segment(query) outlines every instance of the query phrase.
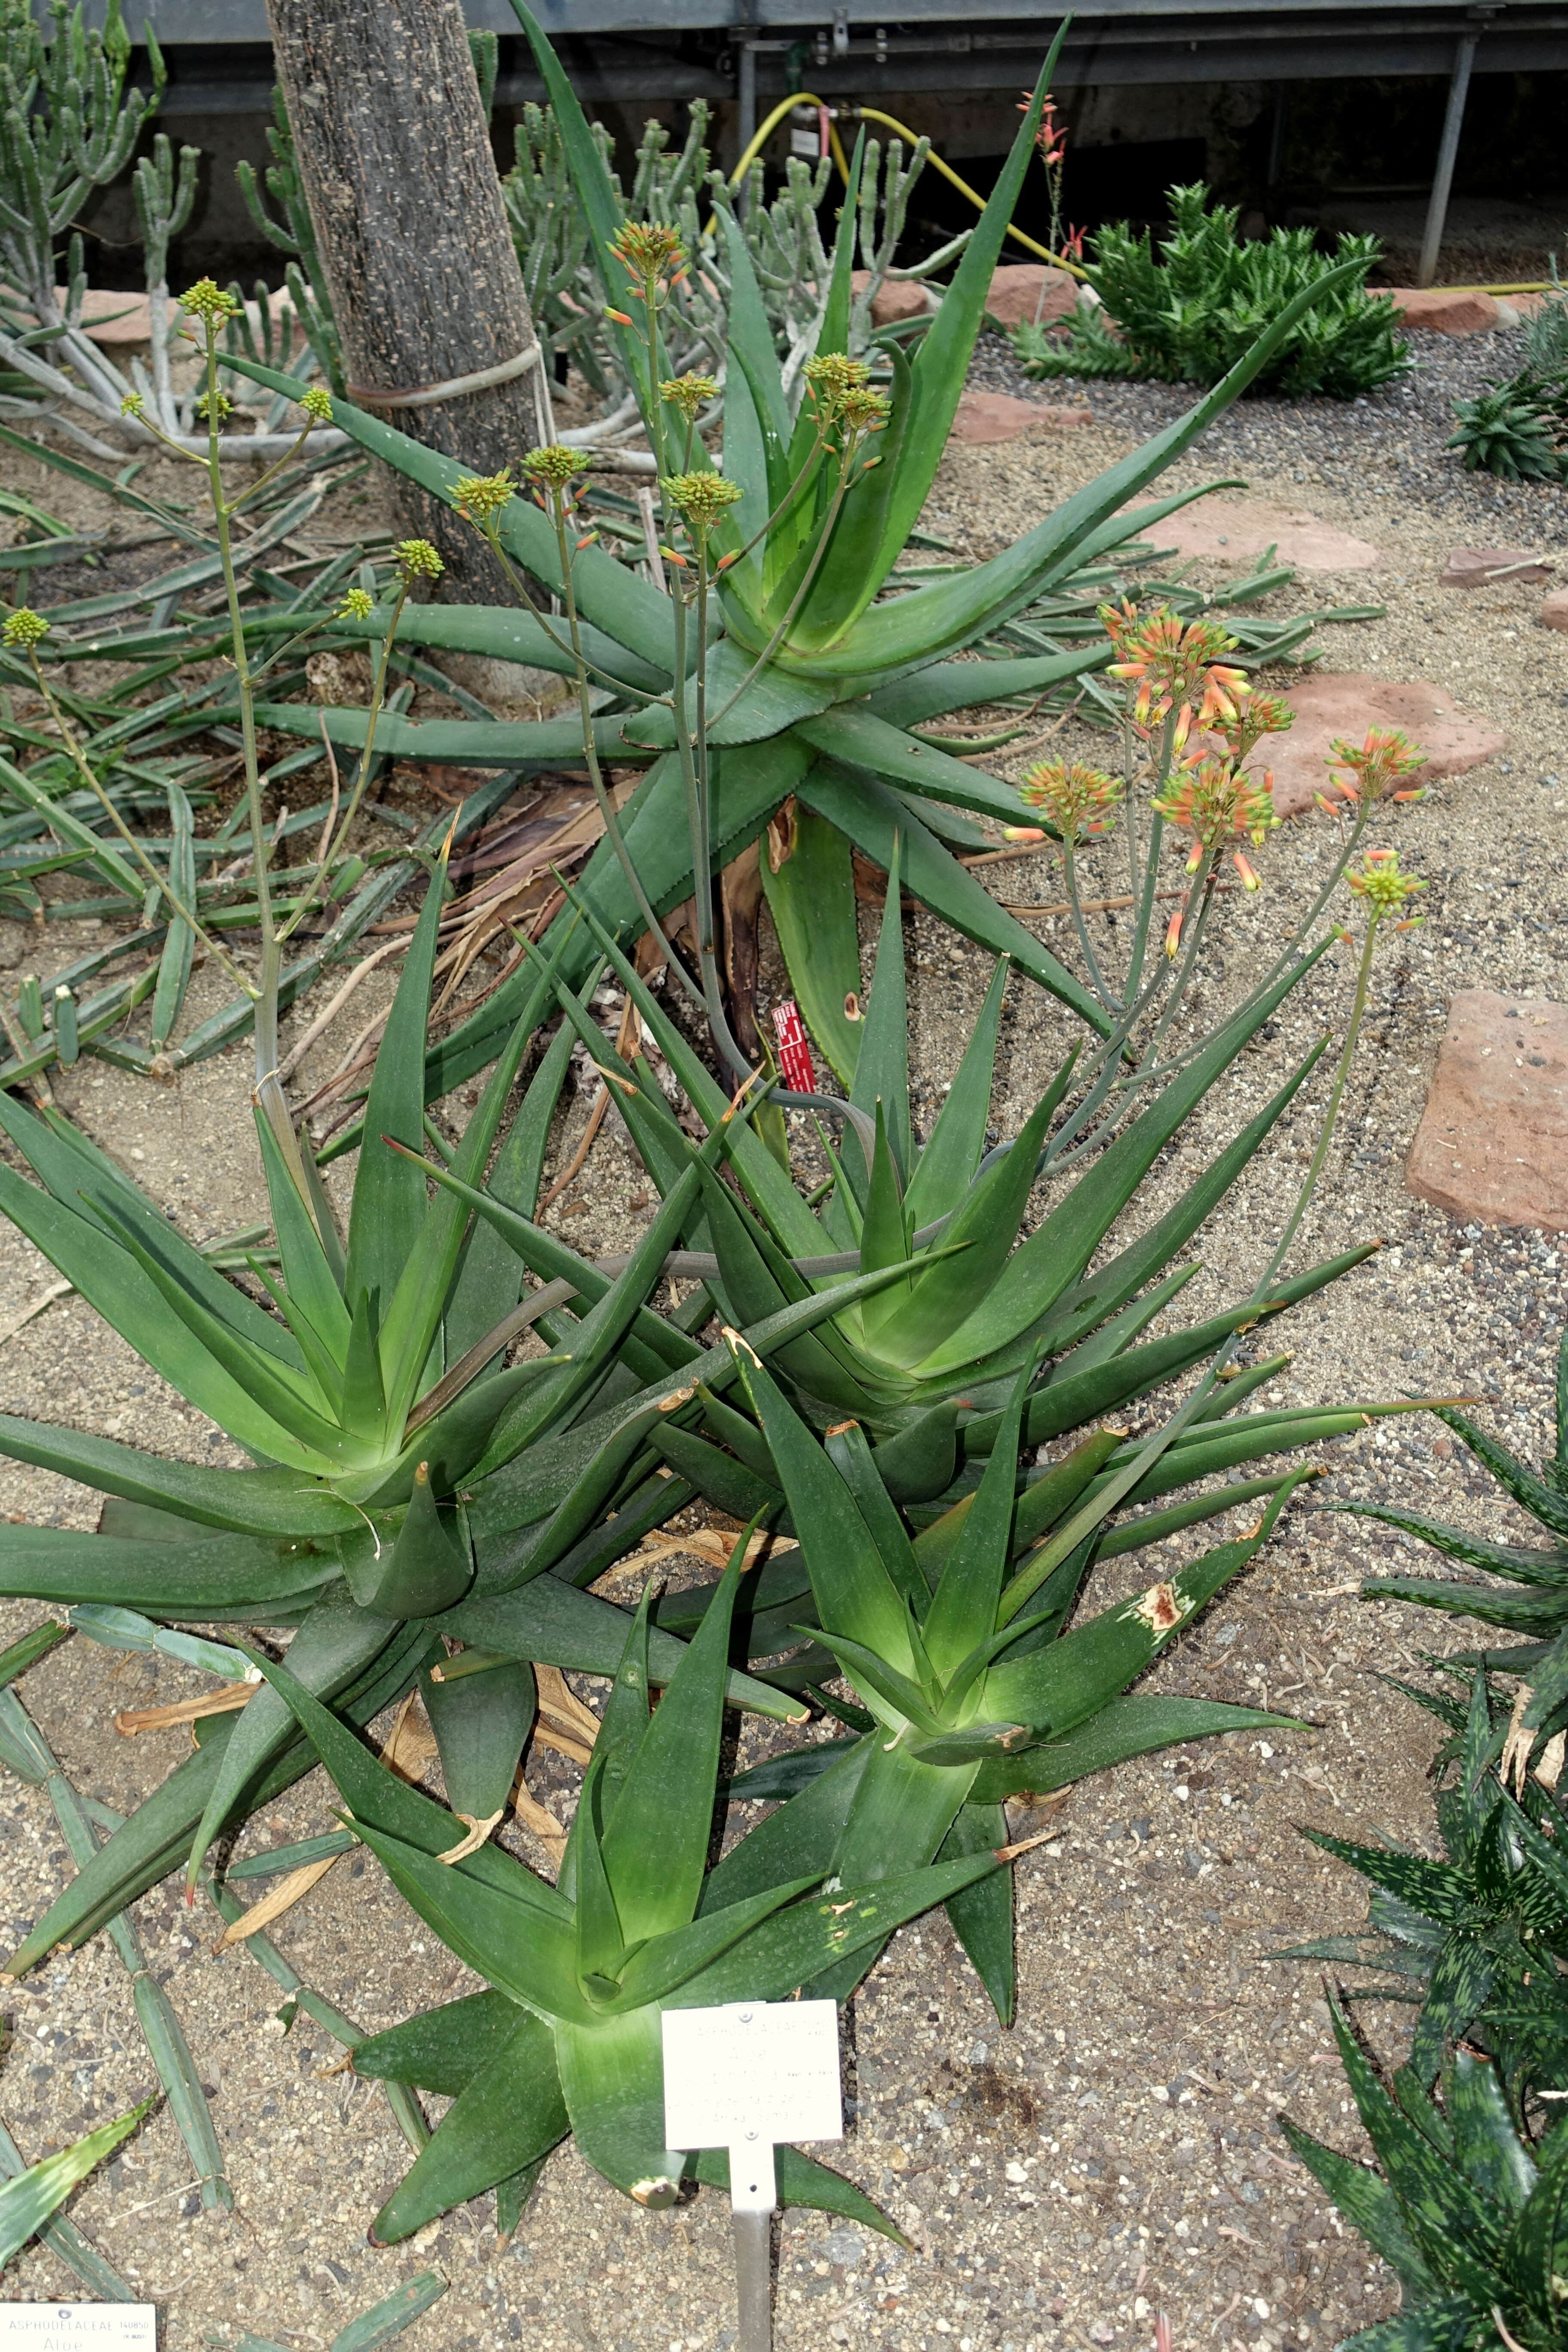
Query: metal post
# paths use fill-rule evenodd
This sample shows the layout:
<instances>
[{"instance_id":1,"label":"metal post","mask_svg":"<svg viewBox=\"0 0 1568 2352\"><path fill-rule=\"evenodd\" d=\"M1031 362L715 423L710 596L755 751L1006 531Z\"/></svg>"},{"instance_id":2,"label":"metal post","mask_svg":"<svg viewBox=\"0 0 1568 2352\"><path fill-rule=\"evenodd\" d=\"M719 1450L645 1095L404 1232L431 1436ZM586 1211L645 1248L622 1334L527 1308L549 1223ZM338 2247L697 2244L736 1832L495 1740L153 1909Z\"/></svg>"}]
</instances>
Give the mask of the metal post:
<instances>
[{"instance_id":1,"label":"metal post","mask_svg":"<svg viewBox=\"0 0 1568 2352\"><path fill-rule=\"evenodd\" d=\"M771 2212L737 2209L731 2214L738 2295L737 2352L772 2352L771 2302Z\"/></svg>"},{"instance_id":2,"label":"metal post","mask_svg":"<svg viewBox=\"0 0 1568 2352\"><path fill-rule=\"evenodd\" d=\"M737 85L740 156L745 155L757 131L756 46L750 40L744 40L739 46ZM749 205L749 175L742 180L739 193L741 212L743 218Z\"/></svg>"},{"instance_id":3,"label":"metal post","mask_svg":"<svg viewBox=\"0 0 1568 2352\"><path fill-rule=\"evenodd\" d=\"M1479 27L1472 27L1461 35L1457 47L1415 282L1418 288L1429 287L1436 278L1470 76L1479 37Z\"/></svg>"},{"instance_id":4,"label":"metal post","mask_svg":"<svg viewBox=\"0 0 1568 2352\"><path fill-rule=\"evenodd\" d=\"M1267 173L1267 187L1272 191L1279 179L1282 162L1286 117L1287 83L1280 81L1276 83Z\"/></svg>"}]
</instances>

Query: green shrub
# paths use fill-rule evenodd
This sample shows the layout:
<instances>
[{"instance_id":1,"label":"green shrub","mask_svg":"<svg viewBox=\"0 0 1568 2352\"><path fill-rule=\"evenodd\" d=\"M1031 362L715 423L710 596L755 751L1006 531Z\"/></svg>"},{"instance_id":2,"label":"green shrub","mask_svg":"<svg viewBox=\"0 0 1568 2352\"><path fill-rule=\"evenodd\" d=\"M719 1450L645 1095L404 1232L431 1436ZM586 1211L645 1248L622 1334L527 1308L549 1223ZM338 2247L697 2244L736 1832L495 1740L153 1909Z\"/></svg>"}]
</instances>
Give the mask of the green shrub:
<instances>
[{"instance_id":1,"label":"green shrub","mask_svg":"<svg viewBox=\"0 0 1568 2352\"><path fill-rule=\"evenodd\" d=\"M1128 223L1112 224L1095 234L1088 279L1106 315L1080 314L1065 341L1026 321L1011 338L1026 373L1036 376L1091 375L1214 383L1223 377L1290 299L1352 263L1357 274L1325 293L1278 343L1254 380L1255 386L1298 398L1317 394L1348 400L1405 374L1412 364L1389 296L1368 295L1363 281L1379 251L1373 239L1342 236L1332 259L1316 251L1310 229L1279 229L1262 241L1239 241L1236 208L1206 208L1206 190L1199 184L1169 191L1172 233L1155 255L1148 230L1134 236Z\"/></svg>"}]
</instances>

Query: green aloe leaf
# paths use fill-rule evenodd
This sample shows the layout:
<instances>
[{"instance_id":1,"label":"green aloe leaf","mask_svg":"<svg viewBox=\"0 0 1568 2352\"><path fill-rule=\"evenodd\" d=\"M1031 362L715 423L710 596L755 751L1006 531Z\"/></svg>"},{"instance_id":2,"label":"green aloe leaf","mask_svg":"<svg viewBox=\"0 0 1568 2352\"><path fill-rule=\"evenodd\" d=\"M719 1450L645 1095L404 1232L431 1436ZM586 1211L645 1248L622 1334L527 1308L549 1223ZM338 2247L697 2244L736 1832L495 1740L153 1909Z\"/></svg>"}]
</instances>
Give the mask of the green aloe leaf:
<instances>
[{"instance_id":1,"label":"green aloe leaf","mask_svg":"<svg viewBox=\"0 0 1568 2352\"><path fill-rule=\"evenodd\" d=\"M1547 2136L1538 2151L1536 2178L1500 2252L1500 2267L1535 2317L1552 2326L1561 2326L1561 2285L1568 2255L1568 2133L1560 2122Z\"/></svg>"},{"instance_id":2,"label":"green aloe leaf","mask_svg":"<svg viewBox=\"0 0 1568 2352\"><path fill-rule=\"evenodd\" d=\"M1405 2225L1398 2200L1388 2183L1372 2168L1333 2150L1281 2115L1279 2123L1291 2148L1341 2212L1393 2269L1408 2293L1426 2298L1436 2294L1437 2285Z\"/></svg>"},{"instance_id":3,"label":"green aloe leaf","mask_svg":"<svg viewBox=\"0 0 1568 2352\"><path fill-rule=\"evenodd\" d=\"M906 1205L911 1226L916 1230L957 1210L973 1182L983 1153L994 1078L995 1050L1009 966L999 959L980 1014L940 1113L918 1158L907 1188Z\"/></svg>"},{"instance_id":4,"label":"green aloe leaf","mask_svg":"<svg viewBox=\"0 0 1568 2352\"><path fill-rule=\"evenodd\" d=\"M1005 2027L1012 2024L1016 2000L1016 1969L1013 1873L1003 1869L982 1878L948 1899L946 1908L950 1921ZM940 1849L937 1859L943 1862L963 1854L994 1852L1009 1843L1005 1814L1001 1805L968 1803L963 1805Z\"/></svg>"},{"instance_id":5,"label":"green aloe leaf","mask_svg":"<svg viewBox=\"0 0 1568 2352\"><path fill-rule=\"evenodd\" d=\"M831 1868L854 1799L879 1735L872 1734L847 1746L829 1741L822 1749L791 1750L792 1758L821 1756L821 1764L811 1779L738 1842L706 1877L700 1900L699 1916L742 1900L786 1879L825 1877ZM731 1793L739 1793L739 1782L731 1784Z\"/></svg>"},{"instance_id":6,"label":"green aloe leaf","mask_svg":"<svg viewBox=\"0 0 1568 2352\"><path fill-rule=\"evenodd\" d=\"M243 1610L251 1621L273 1605L288 1606L311 1595L342 1573L334 1550L258 1542L237 1536L209 1536L204 1540L153 1543L83 1534L58 1528L7 1527L0 1536L0 1591L42 1600L85 1603L108 1602L163 1616L203 1618Z\"/></svg>"},{"instance_id":7,"label":"green aloe leaf","mask_svg":"<svg viewBox=\"0 0 1568 2352\"><path fill-rule=\"evenodd\" d=\"M805 1899L772 1916L742 1943L679 1989L665 2006L702 2007L742 1999L782 2000L831 1969L857 1960L868 1948L880 1947L898 1926L942 1902L1001 1864L989 1853L966 1856Z\"/></svg>"},{"instance_id":8,"label":"green aloe leaf","mask_svg":"<svg viewBox=\"0 0 1568 2352\"><path fill-rule=\"evenodd\" d=\"M927 1652L936 1673L947 1684L963 1660L992 1635L1010 1552L1021 1424L1026 1395L1037 1367L1032 1358L1020 1374L978 1490L948 1552L923 1626ZM950 1689L950 1700L960 1695Z\"/></svg>"},{"instance_id":9,"label":"green aloe leaf","mask_svg":"<svg viewBox=\"0 0 1568 2352\"><path fill-rule=\"evenodd\" d=\"M360 1546L354 1555L363 1569L363 1578L351 1576L357 1605L375 1620L429 1619L447 1612L463 1597L472 1580L472 1565L457 1513L443 1514L433 1494L428 1465L422 1462L417 1465L402 1526L391 1545L377 1544L372 1559Z\"/></svg>"},{"instance_id":10,"label":"green aloe leaf","mask_svg":"<svg viewBox=\"0 0 1568 2352\"><path fill-rule=\"evenodd\" d=\"M1143 1671L1177 1630L1254 1557L1271 1531L1285 1497L1276 1497L1253 1535L1215 1547L1134 1598L1116 1603L1037 1654L993 1666L984 1679L983 1703L987 1716L1026 1723L1059 1737L1093 1714ZM1016 1580L1008 1598L1020 1589Z\"/></svg>"},{"instance_id":11,"label":"green aloe leaf","mask_svg":"<svg viewBox=\"0 0 1568 2352\"><path fill-rule=\"evenodd\" d=\"M353 2073L363 2079L391 2081L455 2098L503 2049L518 2023L518 2008L502 1994L489 1990L413 2015L399 2025L357 2042L351 2054Z\"/></svg>"},{"instance_id":12,"label":"green aloe leaf","mask_svg":"<svg viewBox=\"0 0 1568 2352\"><path fill-rule=\"evenodd\" d=\"M888 873L888 886L872 976L869 1008L865 1018L850 1101L868 1118L874 1118L879 1105L900 1188L907 1183L913 1160L909 1098L910 1032L905 984L900 885L902 863L900 840L895 835ZM865 1208L871 1172L858 1136L852 1144L847 1137L845 1162L859 1204Z\"/></svg>"},{"instance_id":13,"label":"green aloe leaf","mask_svg":"<svg viewBox=\"0 0 1568 2352\"><path fill-rule=\"evenodd\" d=\"M350 1220L346 1291L351 1304L363 1292L378 1294L384 1302L392 1300L404 1272L417 1254L427 1206L422 1169L389 1148L394 1140L417 1154L423 1150L423 1066L430 991L446 880L445 857L435 867L405 963L373 1071Z\"/></svg>"},{"instance_id":14,"label":"green aloe leaf","mask_svg":"<svg viewBox=\"0 0 1568 2352\"><path fill-rule=\"evenodd\" d=\"M834 1075L847 1090L853 1083L862 1029L858 1003L861 983L857 912L850 845L842 832L807 805L795 804L789 853L775 872L772 860L772 835L764 839L759 864L763 887L801 1015Z\"/></svg>"},{"instance_id":15,"label":"green aloe leaf","mask_svg":"<svg viewBox=\"0 0 1568 2352\"><path fill-rule=\"evenodd\" d=\"M289 1646L290 1673L303 1689L317 1699L331 1699L370 1671L387 1648L396 1628L356 1607L344 1585L330 1586L311 1607ZM197 1829L186 1869L186 1885L193 1887L210 1844L244 1789L263 1772L288 1743L291 1727L290 1708L276 1691L259 1687L235 1725Z\"/></svg>"},{"instance_id":16,"label":"green aloe leaf","mask_svg":"<svg viewBox=\"0 0 1568 2352\"><path fill-rule=\"evenodd\" d=\"M604 1834L604 1863L627 1941L661 1937L686 1926L695 1915L711 1832L713 1790L717 1779L730 1632L744 1544L742 1540L689 1647L681 1657L660 1705L626 1765Z\"/></svg>"},{"instance_id":17,"label":"green aloe leaf","mask_svg":"<svg viewBox=\"0 0 1568 2352\"><path fill-rule=\"evenodd\" d=\"M0 2185L0 2265L7 2262L35 2235L74 2187L134 2130L152 2108L149 2100L125 2115L111 2121Z\"/></svg>"},{"instance_id":18,"label":"green aloe leaf","mask_svg":"<svg viewBox=\"0 0 1568 2352\"><path fill-rule=\"evenodd\" d=\"M388 2245L406 2238L436 2218L538 2161L565 2137L570 2127L557 2073L552 2031L543 2021L523 2011L513 2009L513 2028L500 2050L487 2061L457 2097L407 2175L376 2216L370 2231L372 2243Z\"/></svg>"},{"instance_id":19,"label":"green aloe leaf","mask_svg":"<svg viewBox=\"0 0 1568 2352\"><path fill-rule=\"evenodd\" d=\"M193 929L184 918L172 913L161 956L151 1024L151 1045L154 1055L161 1051L173 1033L182 1010L191 971L195 941ZM179 785L172 782L165 786L170 821L169 879L174 892L186 908L194 908L196 898L196 876L194 844L194 819L189 801Z\"/></svg>"},{"instance_id":20,"label":"green aloe leaf","mask_svg":"<svg viewBox=\"0 0 1568 2352\"><path fill-rule=\"evenodd\" d=\"M818 761L804 768L794 787L802 800L837 827L858 847L887 871L896 838L901 846L905 888L935 914L992 954L1003 955L1079 1016L1098 1034L1109 1034L1109 1016L1072 974L954 858L905 802L867 772L852 776L831 761ZM790 738L804 753L803 730L796 727Z\"/></svg>"},{"instance_id":21,"label":"green aloe leaf","mask_svg":"<svg viewBox=\"0 0 1568 2352\"><path fill-rule=\"evenodd\" d=\"M1457 1528L1426 1515L1386 1505L1365 1505L1352 1501L1331 1501L1325 1507L1394 1525L1428 1543L1449 1559L1529 1584L1568 1592L1568 1547L1547 1548L1503 1545Z\"/></svg>"},{"instance_id":22,"label":"green aloe leaf","mask_svg":"<svg viewBox=\"0 0 1568 2352\"><path fill-rule=\"evenodd\" d=\"M355 1818L355 1824L399 1891L422 1919L469 1968L539 2017L586 2022L595 2015L578 1985L575 1937L569 1923L542 1911L529 1890L516 1884L531 1875L494 1845L483 1847L463 1863L448 1865L395 1837ZM497 1885L493 1872L479 1878L469 1865L483 1854L511 1864L506 1883Z\"/></svg>"},{"instance_id":23,"label":"green aloe leaf","mask_svg":"<svg viewBox=\"0 0 1568 2352\"><path fill-rule=\"evenodd\" d=\"M735 1356L745 1393L767 1440L788 1501L823 1622L857 1643L866 1644L900 1675L908 1676L914 1665L908 1606L844 1480L817 1441L789 1407L775 1382L744 1348L736 1347Z\"/></svg>"},{"instance_id":24,"label":"green aloe leaf","mask_svg":"<svg viewBox=\"0 0 1568 2352\"><path fill-rule=\"evenodd\" d=\"M1536 2160L1519 2135L1495 2062L1474 2049L1456 2047L1445 2080L1445 2108L1454 2130L1456 2151L1477 2189L1509 2210L1521 2211L1539 2185Z\"/></svg>"},{"instance_id":25,"label":"green aloe leaf","mask_svg":"<svg viewBox=\"0 0 1568 2352\"><path fill-rule=\"evenodd\" d=\"M510 1795L524 1744L534 1719L537 1697L531 1666L513 1661L455 1681L435 1681L428 1671L421 1677L421 1691L438 1748L447 1801L455 1812L475 1823L489 1820L504 1809Z\"/></svg>"},{"instance_id":26,"label":"green aloe leaf","mask_svg":"<svg viewBox=\"0 0 1568 2352\"><path fill-rule=\"evenodd\" d=\"M1050 1738L1016 1758L982 1767L972 1790L974 1801L997 1801L1024 1792L1045 1794L1131 1759L1203 1738L1244 1732L1267 1733L1300 1727L1279 1715L1209 1701L1174 1697L1125 1696L1113 1698L1066 1736Z\"/></svg>"}]
</instances>

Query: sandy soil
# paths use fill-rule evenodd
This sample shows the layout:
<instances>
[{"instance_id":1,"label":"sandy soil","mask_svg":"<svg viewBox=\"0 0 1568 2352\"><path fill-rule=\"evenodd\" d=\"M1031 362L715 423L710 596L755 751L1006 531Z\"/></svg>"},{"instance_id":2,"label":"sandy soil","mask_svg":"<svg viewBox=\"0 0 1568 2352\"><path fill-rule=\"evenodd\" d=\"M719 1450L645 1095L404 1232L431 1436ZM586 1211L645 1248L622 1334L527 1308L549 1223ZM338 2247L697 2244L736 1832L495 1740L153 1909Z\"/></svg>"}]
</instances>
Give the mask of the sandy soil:
<instances>
[{"instance_id":1,"label":"sandy soil","mask_svg":"<svg viewBox=\"0 0 1568 2352\"><path fill-rule=\"evenodd\" d=\"M1335 2221L1276 2132L1279 2108L1347 2148L1357 2146L1315 1973L1269 1952L1361 1919L1359 1885L1298 1837L1299 1822L1429 1846L1432 1722L1373 1679L1462 1642L1467 1627L1354 1597L1362 1572L1402 1556L1398 1542L1318 1507L1295 1512L1257 1569L1217 1601L1159 1670L1168 1686L1299 1708L1313 1730L1135 1763L1076 1790L1018 1873L1020 2023L1003 2035L942 1919L901 1933L847 2021L850 2133L837 2159L907 2228L908 2252L796 2212L779 2226L778 2343L1009 2352L1147 2343L1162 2309L1184 2348L1327 2345L1396 2307L1392 2276ZM1436 572L1456 541L1556 548L1560 496L1474 482L1440 454L1426 401L1402 393L1350 411L1255 404L1225 423L1175 479L1245 475L1258 496L1306 506L1384 551L1376 573L1303 583L1270 609L1382 598L1386 618L1326 635L1328 667L1438 681L1508 730L1508 756L1389 814L1384 835L1429 883L1426 926L1386 944L1341 1137L1294 1263L1383 1234L1384 1252L1256 1343L1296 1351L1269 1396L1310 1402L1471 1388L1510 1442L1540 1447L1564 1295L1550 1237L1457 1227L1405 1193L1401 1175L1452 992L1474 984L1562 997L1558 909L1568 796L1568 692L1563 640L1531 626L1539 590L1439 591ZM352 2314L433 2262L452 2286L408 2345L706 2352L733 2340L726 2214L711 2193L663 2217L634 2210L563 2149L504 2252L485 2199L402 2250L371 2251L364 2228L406 2158L381 2095L330 2073L338 2050L304 2019L279 2032L277 1990L245 1953L211 1958L215 1913L181 1909L171 1883L136 1906L152 1958L179 2009L213 2099L237 2210L203 2213L166 2115L74 2200L74 2218L162 2308L169 2352L237 2346L248 2331L292 2347L325 2344ZM123 1974L102 1939L7 1993L15 2037L0 2085L0 2111L30 2158L153 2086ZM241 1055L188 1072L168 1095L85 1063L59 1097L195 1234L239 1222L257 1194ZM361 1859L342 1861L275 1936L300 1974L369 2030L466 1989L465 1975ZM221 1459L224 1446L74 1300L54 1304L5 1342L0 1405ZM1092 387L1093 427L949 458L932 498L932 520L981 552L1016 533L1181 404L1161 388ZM25 1694L79 1788L125 1807L179 1760L184 1733L113 1734L117 1710L187 1694L195 1675L73 1642L29 1676ZM1349 957L1337 951L1294 996L1151 1180L1126 1231L1140 1229L1346 1009ZM1181 1298L1183 1319L1246 1290L1292 1201L1326 1086L1321 1077L1200 1239L1205 1268ZM1325 1449L1321 1496L1396 1496L1498 1533L1500 1510L1427 1419L1412 1418ZM1239 992L1288 929L1327 852L1327 821L1312 818L1272 837L1259 899L1232 902L1205 1010ZM954 1066L989 970L922 918L909 925L911 1023L925 1107ZM59 1887L68 1868L46 1799L8 1780L0 1791L0 1916L21 1930ZM1069 1038L1055 1005L1021 985L1010 992L994 1121L1013 1129ZM640 1182L611 1132L555 1211L579 1247L620 1244ZM86 1526L86 1496L37 1472L5 1470L0 1509ZM246 1849L326 1828L330 1791L313 1776L246 1834ZM0 1235L0 1330L50 1279L41 1259L13 1234ZM67 2274L36 2252L7 2275L11 2296L68 2293ZM1038 859L993 871L1020 902L1057 895ZM1367 2021L1392 2051L1409 2013L1372 2007ZM6 1638L42 1612L15 1604L0 1612ZM1514 365L1503 339L1464 363ZM565 1115L562 1157L582 1128L581 1100ZM566 1795L564 1768L535 1784Z\"/></svg>"}]
</instances>

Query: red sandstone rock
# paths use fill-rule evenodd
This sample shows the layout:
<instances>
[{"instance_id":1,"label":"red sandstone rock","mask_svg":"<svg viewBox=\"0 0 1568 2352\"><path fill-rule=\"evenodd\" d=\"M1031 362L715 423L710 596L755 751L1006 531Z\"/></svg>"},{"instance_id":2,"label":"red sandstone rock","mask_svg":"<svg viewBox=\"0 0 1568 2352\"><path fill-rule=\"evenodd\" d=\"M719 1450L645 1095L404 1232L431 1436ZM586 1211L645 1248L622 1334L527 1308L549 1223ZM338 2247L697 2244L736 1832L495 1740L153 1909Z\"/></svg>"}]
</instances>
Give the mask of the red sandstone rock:
<instances>
[{"instance_id":1,"label":"red sandstone rock","mask_svg":"<svg viewBox=\"0 0 1568 2352\"><path fill-rule=\"evenodd\" d=\"M1563 633L1568 633L1568 589L1559 589L1544 599L1536 616L1537 625Z\"/></svg>"},{"instance_id":2,"label":"red sandstone rock","mask_svg":"<svg viewBox=\"0 0 1568 2352\"><path fill-rule=\"evenodd\" d=\"M1465 589L1483 588L1495 583L1505 585L1539 583L1552 577L1552 565L1537 561L1531 551L1490 547L1483 548L1459 547L1451 551L1438 582L1443 586Z\"/></svg>"},{"instance_id":3,"label":"red sandstone rock","mask_svg":"<svg viewBox=\"0 0 1568 2352\"><path fill-rule=\"evenodd\" d=\"M1297 715L1289 732L1267 738L1249 765L1273 770L1275 807L1281 818L1300 815L1314 808L1314 793L1326 790L1327 755L1334 739L1361 741L1370 728L1400 729L1427 753L1426 764L1404 788L1468 771L1502 754L1507 739L1488 719L1458 708L1444 688L1426 683L1399 683L1370 674L1313 674L1289 689L1285 697Z\"/></svg>"},{"instance_id":4,"label":"red sandstone rock","mask_svg":"<svg viewBox=\"0 0 1568 2352\"><path fill-rule=\"evenodd\" d=\"M1093 423L1092 411L1087 406L1056 406L988 392L967 392L961 397L950 438L962 443L973 444L1009 442L1034 429L1059 430Z\"/></svg>"},{"instance_id":5,"label":"red sandstone rock","mask_svg":"<svg viewBox=\"0 0 1568 2352\"><path fill-rule=\"evenodd\" d=\"M1407 1161L1408 1189L1459 1220L1568 1231L1568 1006L1477 990L1461 992L1454 998L1432 1087Z\"/></svg>"},{"instance_id":6,"label":"red sandstone rock","mask_svg":"<svg viewBox=\"0 0 1568 2352\"><path fill-rule=\"evenodd\" d=\"M1251 566L1272 544L1281 562L1310 572L1337 572L1373 568L1381 561L1380 551L1371 543L1340 531L1309 513L1260 501L1227 499L1209 496L1167 518L1149 535L1159 547L1173 547L1180 556L1210 558Z\"/></svg>"},{"instance_id":7,"label":"red sandstone rock","mask_svg":"<svg viewBox=\"0 0 1568 2352\"><path fill-rule=\"evenodd\" d=\"M1462 338L1495 329L1502 322L1497 301L1484 291L1373 288L1372 292L1392 292L1395 310L1405 326Z\"/></svg>"},{"instance_id":8,"label":"red sandstone rock","mask_svg":"<svg viewBox=\"0 0 1568 2352\"><path fill-rule=\"evenodd\" d=\"M1077 308L1079 286L1068 272L1047 265L1034 263L999 266L993 273L985 305L987 314L1005 329L1026 321L1047 324L1071 315Z\"/></svg>"},{"instance_id":9,"label":"red sandstone rock","mask_svg":"<svg viewBox=\"0 0 1568 2352\"><path fill-rule=\"evenodd\" d=\"M931 307L923 284L910 281L883 280L871 302L871 316L874 325L880 327L924 315ZM863 293L870 282L871 272L858 269L851 276L852 289L857 293Z\"/></svg>"}]
</instances>

